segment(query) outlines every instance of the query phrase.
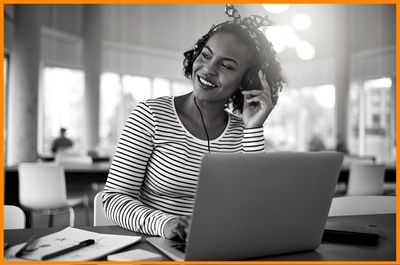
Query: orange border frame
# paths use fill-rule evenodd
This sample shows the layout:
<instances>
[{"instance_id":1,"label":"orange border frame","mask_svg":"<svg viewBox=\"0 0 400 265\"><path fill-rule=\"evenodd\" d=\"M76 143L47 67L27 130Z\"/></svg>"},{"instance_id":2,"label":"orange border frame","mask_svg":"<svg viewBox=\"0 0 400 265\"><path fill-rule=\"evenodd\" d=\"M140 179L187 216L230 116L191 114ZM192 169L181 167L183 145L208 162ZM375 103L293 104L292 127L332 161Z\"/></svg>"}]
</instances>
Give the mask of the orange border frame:
<instances>
[{"instance_id":1,"label":"orange border frame","mask_svg":"<svg viewBox=\"0 0 400 265\"><path fill-rule=\"evenodd\" d=\"M28 261L24 262L8 261L3 261L4 253L4 230L0 229L0 251L1 259L0 264L71 264L89 265L104 264L112 264L116 265L123 264L128 264L137 265L142 264L155 265L159 264L166 265L172 264L177 265L232 265L236 264L241 265L260 265L265 264L270 265L274 264L285 265L293 264L302 265L335 265L333 264L348 265L399 264L400 258L399 238L400 232L398 228L400 218L398 214L396 216L396 261L296 261L245 261L241 262L237 261L226 261L220 262L212 261L190 262L179 262L169 261L153 262L155 261L123 262L95 261L91 262L50 262ZM50 0L4 0L0 6L0 48L4 55L4 5L7 4L224 4L228 2L217 0L204 0L200 1L188 0L184 1L160 0L118 0L114 2L111 0L62 0L58 1ZM399 31L400 21L399 17L400 7L397 0L321 0L298 0L296 4L390 4L396 4L396 50L397 52L399 45ZM0 186L1 194L4 194L4 141L1 142L0 162L0 166L3 170L0 173ZM266 0L232 0L228 3L237 4L257 4L266 3ZM0 100L1 104L0 113L0 121L3 128L4 126L4 93L0 93ZM399 74L399 59L396 52L396 76ZM400 148L396 145L396 157L400 158ZM4 73L4 63L0 63L0 73ZM399 205L399 201L396 197L396 213L400 209ZM1 85L4 87L4 75L0 74ZM289 1L279 0L274 0L273 3L286 3ZM396 114L400 114L400 109L399 104L396 104ZM400 94L396 93L396 103L400 102ZM0 196L0 205L4 205L4 196ZM0 227L4 227L4 219L0 217ZM399 127L396 125L396 140L399 135ZM0 206L0 216L3 217L4 208ZM0 131L1 138L4 139L4 129ZM396 124L400 121L399 115L396 115ZM396 182L396 190L399 191L400 185ZM398 173L396 170L396 180L398 179ZM397 77L396 79L396 91L397 93ZM398 160L396 160L396 169L398 164Z\"/></svg>"}]
</instances>

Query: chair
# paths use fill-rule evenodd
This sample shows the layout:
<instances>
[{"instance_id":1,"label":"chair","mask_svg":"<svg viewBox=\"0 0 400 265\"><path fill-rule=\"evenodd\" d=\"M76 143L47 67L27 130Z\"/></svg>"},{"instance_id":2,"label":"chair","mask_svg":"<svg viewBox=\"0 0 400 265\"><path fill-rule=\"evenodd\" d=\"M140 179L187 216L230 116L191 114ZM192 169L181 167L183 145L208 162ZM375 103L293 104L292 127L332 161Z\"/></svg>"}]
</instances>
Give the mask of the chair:
<instances>
[{"instance_id":1,"label":"chair","mask_svg":"<svg viewBox=\"0 0 400 265\"><path fill-rule=\"evenodd\" d=\"M10 205L5 205L4 208L4 229L23 229L25 228L26 220L25 214L22 209L16 206Z\"/></svg>"},{"instance_id":2,"label":"chair","mask_svg":"<svg viewBox=\"0 0 400 265\"><path fill-rule=\"evenodd\" d=\"M360 195L382 195L384 190L384 181L385 167L384 165L368 164L354 164L350 167L348 184L347 191L347 196Z\"/></svg>"},{"instance_id":3,"label":"chair","mask_svg":"<svg viewBox=\"0 0 400 265\"><path fill-rule=\"evenodd\" d=\"M98 226L117 225L105 215L102 205L102 197L103 191L99 191L95 196L93 201L94 205L93 204L94 214L94 226Z\"/></svg>"},{"instance_id":4,"label":"chair","mask_svg":"<svg viewBox=\"0 0 400 265\"><path fill-rule=\"evenodd\" d=\"M73 207L83 204L86 211L86 221L88 225L90 223L89 218L89 200L86 194L82 196L73 198L67 198L66 184L64 170L62 166L52 163L22 163L18 166L19 182L19 200L21 207L32 213L36 212L45 215L49 215L49 227L53 226L53 215L62 213L69 212L70 219L69 224L73 227L75 223L75 213Z\"/></svg>"},{"instance_id":5,"label":"chair","mask_svg":"<svg viewBox=\"0 0 400 265\"><path fill-rule=\"evenodd\" d=\"M345 196L341 197L337 197L333 198L328 216L340 216L359 215L382 214L394 214L396 211L396 196Z\"/></svg>"}]
</instances>

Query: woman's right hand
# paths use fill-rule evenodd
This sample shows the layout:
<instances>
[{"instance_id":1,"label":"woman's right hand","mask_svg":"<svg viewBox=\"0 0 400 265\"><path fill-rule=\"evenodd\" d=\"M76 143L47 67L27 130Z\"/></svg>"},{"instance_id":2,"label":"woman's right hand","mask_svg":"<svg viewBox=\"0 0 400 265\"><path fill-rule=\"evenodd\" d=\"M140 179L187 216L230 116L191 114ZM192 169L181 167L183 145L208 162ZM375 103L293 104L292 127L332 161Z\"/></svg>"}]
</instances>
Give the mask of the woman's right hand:
<instances>
[{"instance_id":1,"label":"woman's right hand","mask_svg":"<svg viewBox=\"0 0 400 265\"><path fill-rule=\"evenodd\" d=\"M181 217L174 218L170 220L165 224L163 232L165 237L165 238L170 239L177 237L181 239L182 240L186 240L188 236L189 230L190 229L191 217L189 216L179 216Z\"/></svg>"}]
</instances>

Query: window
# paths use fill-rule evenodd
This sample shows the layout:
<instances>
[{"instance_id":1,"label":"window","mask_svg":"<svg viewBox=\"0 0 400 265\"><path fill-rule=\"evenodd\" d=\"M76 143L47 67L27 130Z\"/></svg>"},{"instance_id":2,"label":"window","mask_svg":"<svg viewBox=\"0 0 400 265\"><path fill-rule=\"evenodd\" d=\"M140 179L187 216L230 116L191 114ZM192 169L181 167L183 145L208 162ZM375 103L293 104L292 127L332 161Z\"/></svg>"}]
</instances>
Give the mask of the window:
<instances>
[{"instance_id":1,"label":"window","mask_svg":"<svg viewBox=\"0 0 400 265\"><path fill-rule=\"evenodd\" d=\"M155 78L153 81L153 86L152 90L153 94L152 97L155 98L165 96L171 96L171 88L170 81L166 79L159 78Z\"/></svg>"},{"instance_id":2,"label":"window","mask_svg":"<svg viewBox=\"0 0 400 265\"><path fill-rule=\"evenodd\" d=\"M84 111L83 107L84 101L84 73L80 70L52 67L45 67L43 73L43 89L42 93L43 97L42 111L40 112L42 116L41 131L39 142L38 150L41 155L51 155L50 149L53 139L59 135L59 131L61 127L67 128L67 136L74 141L74 148L78 150L82 148L83 142L84 129L82 125L84 121L83 115Z\"/></svg>"},{"instance_id":3,"label":"window","mask_svg":"<svg viewBox=\"0 0 400 265\"><path fill-rule=\"evenodd\" d=\"M372 114L372 127L379 127L380 123L380 115L378 114Z\"/></svg>"},{"instance_id":4,"label":"window","mask_svg":"<svg viewBox=\"0 0 400 265\"><path fill-rule=\"evenodd\" d=\"M281 94L276 107L272 112L265 125L266 139L266 143L268 150L281 150L301 151L312 150L333 149L335 145L334 110L335 102L335 87L332 85L323 85L321 86L296 88L283 90Z\"/></svg>"},{"instance_id":5,"label":"window","mask_svg":"<svg viewBox=\"0 0 400 265\"><path fill-rule=\"evenodd\" d=\"M190 82L191 81L183 82L173 81L172 84L172 95L176 95L175 96L186 94L192 91L192 86Z\"/></svg>"},{"instance_id":6,"label":"window","mask_svg":"<svg viewBox=\"0 0 400 265\"><path fill-rule=\"evenodd\" d=\"M101 76L100 85L100 89L99 118L100 122L99 126L99 130L100 143L107 146L99 146L103 149L108 147L106 143L115 143L116 139L118 139L119 135L118 133L122 130L122 125L120 121L122 120L122 112L120 109L122 105L122 96L121 83L120 76L115 73L103 73Z\"/></svg>"},{"instance_id":7,"label":"window","mask_svg":"<svg viewBox=\"0 0 400 265\"><path fill-rule=\"evenodd\" d=\"M148 99L152 97L151 82L150 78L140 76L136 76L124 75L122 78L122 83L123 99L129 103L130 103L129 109L133 108L138 102ZM125 98L128 97L128 99Z\"/></svg>"},{"instance_id":8,"label":"window","mask_svg":"<svg viewBox=\"0 0 400 265\"><path fill-rule=\"evenodd\" d=\"M8 89L9 71L9 63L10 59L9 54L8 52L5 52L4 57L4 105L4 113L5 117L4 124L4 151L5 164L7 164L7 140L8 122L8 95L9 87Z\"/></svg>"},{"instance_id":9,"label":"window","mask_svg":"<svg viewBox=\"0 0 400 265\"><path fill-rule=\"evenodd\" d=\"M391 164L395 164L395 91L390 78L380 78L378 79L361 81L352 83L350 88L349 117L349 151L353 154L361 156L371 156L375 157L377 163Z\"/></svg>"},{"instance_id":10,"label":"window","mask_svg":"<svg viewBox=\"0 0 400 265\"><path fill-rule=\"evenodd\" d=\"M157 77L153 78L141 76L123 75L115 73L104 73L101 75L100 96L100 148L110 155L113 154L119 137L122 131L124 125L133 108L140 102L150 98L154 98L164 96L179 95L187 93L192 90L190 83L186 82L174 81Z\"/></svg>"}]
</instances>

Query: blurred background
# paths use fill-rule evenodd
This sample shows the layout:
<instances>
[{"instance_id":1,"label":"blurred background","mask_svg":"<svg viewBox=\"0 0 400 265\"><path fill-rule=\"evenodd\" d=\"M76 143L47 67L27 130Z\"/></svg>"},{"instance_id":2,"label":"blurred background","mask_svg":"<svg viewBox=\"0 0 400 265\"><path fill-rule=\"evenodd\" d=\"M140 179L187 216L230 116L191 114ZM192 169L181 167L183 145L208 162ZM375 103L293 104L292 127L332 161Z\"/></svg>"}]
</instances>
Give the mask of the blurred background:
<instances>
[{"instance_id":1,"label":"blurred background","mask_svg":"<svg viewBox=\"0 0 400 265\"><path fill-rule=\"evenodd\" d=\"M182 68L183 52L190 48L214 24L225 21L224 5L5 5L5 114L5 156L7 165L14 165L22 161L33 161L40 157L51 157L51 144L61 127L67 128L67 136L72 140L77 151L102 156L112 156L123 125L132 108L141 100L167 95L178 95L191 91L191 82L183 76ZM278 104L265 125L266 140L270 150L286 150L301 151L317 149L341 149L355 156L372 156L380 163L395 164L395 5L385 4L354 5L294 4L290 5L236 5L243 17L252 14L268 14L276 25L262 29L278 52L288 83L282 92Z\"/></svg>"},{"instance_id":2,"label":"blurred background","mask_svg":"<svg viewBox=\"0 0 400 265\"><path fill-rule=\"evenodd\" d=\"M223 5L22 5L5 5L4 20L4 88L5 126L4 153L6 169L5 203L18 205L18 163L57 160L58 152L54 151L54 140L59 137L61 128L66 129L65 134L70 142L64 140L64 146L69 146L69 154L64 158L68 192L93 195L100 190L104 184L120 133L131 110L139 101L166 95L180 95L191 91L191 82L183 76L183 52L191 48L198 39L210 29L211 25L227 21ZM385 165L385 192L394 193L396 149L395 122L396 8L394 4L342 5L336 4L248 5L236 5L242 16L267 14L276 24L262 29L279 55L288 84L282 91L277 105L265 124L266 143L269 151L308 151L339 150L346 154L346 162L338 179L346 184L351 161L366 160ZM347 191L338 186L337 193Z\"/></svg>"}]
</instances>

